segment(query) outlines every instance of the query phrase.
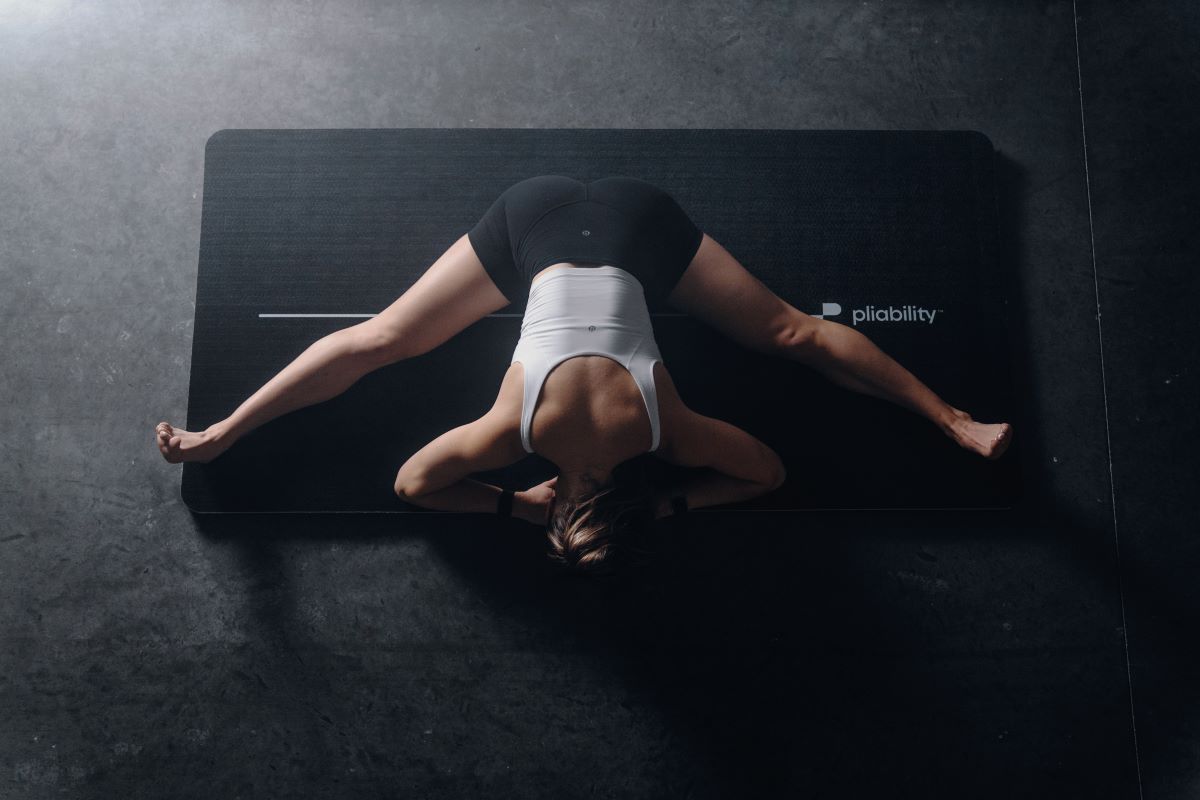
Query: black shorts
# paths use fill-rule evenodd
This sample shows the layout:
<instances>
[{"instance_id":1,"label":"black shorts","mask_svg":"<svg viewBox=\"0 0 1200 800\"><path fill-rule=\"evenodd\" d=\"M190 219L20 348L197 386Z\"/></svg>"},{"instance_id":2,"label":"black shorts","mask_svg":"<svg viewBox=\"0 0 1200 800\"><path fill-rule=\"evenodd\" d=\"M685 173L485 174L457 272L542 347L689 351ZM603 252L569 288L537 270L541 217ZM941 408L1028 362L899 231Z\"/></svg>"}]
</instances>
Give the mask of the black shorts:
<instances>
[{"instance_id":1,"label":"black shorts","mask_svg":"<svg viewBox=\"0 0 1200 800\"><path fill-rule=\"evenodd\" d=\"M540 175L517 182L504 191L468 233L469 241L493 281L511 302L527 298L532 279L543 268L559 262L614 266L630 272L642 283L649 309L658 308L687 268L700 245L703 234L669 193L643 180L622 176L605 177L586 184L562 175Z\"/></svg>"}]
</instances>

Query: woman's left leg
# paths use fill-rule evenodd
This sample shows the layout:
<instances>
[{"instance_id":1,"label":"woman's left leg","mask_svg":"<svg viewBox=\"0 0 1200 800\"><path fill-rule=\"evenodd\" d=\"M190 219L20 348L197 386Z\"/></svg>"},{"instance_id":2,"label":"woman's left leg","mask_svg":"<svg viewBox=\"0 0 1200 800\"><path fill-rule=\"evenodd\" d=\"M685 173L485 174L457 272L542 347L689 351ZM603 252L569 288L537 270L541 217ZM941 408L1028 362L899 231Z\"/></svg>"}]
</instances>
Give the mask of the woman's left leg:
<instances>
[{"instance_id":1,"label":"woman's left leg","mask_svg":"<svg viewBox=\"0 0 1200 800\"><path fill-rule=\"evenodd\" d=\"M950 406L910 372L855 329L829 320L813 318L784 301L747 270L721 245L705 234L694 258L666 298L666 303L707 323L744 346L805 363L839 385L852 390L885 399L923 415L961 445L988 458L998 458L1005 451L1013 433L1009 423L987 424L975 422L968 413Z\"/></svg>"}]
</instances>

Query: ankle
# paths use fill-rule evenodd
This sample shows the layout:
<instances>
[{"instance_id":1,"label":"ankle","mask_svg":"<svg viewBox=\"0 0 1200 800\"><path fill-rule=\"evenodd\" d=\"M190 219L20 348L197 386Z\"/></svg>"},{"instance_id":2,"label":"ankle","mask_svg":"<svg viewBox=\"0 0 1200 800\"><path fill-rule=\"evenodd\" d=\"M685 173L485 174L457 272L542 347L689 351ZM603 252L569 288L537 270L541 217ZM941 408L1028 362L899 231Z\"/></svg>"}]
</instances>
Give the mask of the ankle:
<instances>
[{"instance_id":1,"label":"ankle","mask_svg":"<svg viewBox=\"0 0 1200 800\"><path fill-rule=\"evenodd\" d=\"M209 426L205 429L204 434L207 439L211 441L218 442L232 441L236 439L237 435L232 425L229 424L227 419Z\"/></svg>"},{"instance_id":2,"label":"ankle","mask_svg":"<svg viewBox=\"0 0 1200 800\"><path fill-rule=\"evenodd\" d=\"M956 429L962 420L968 417L967 413L948 405L935 421L938 425L945 433L950 434Z\"/></svg>"}]
</instances>

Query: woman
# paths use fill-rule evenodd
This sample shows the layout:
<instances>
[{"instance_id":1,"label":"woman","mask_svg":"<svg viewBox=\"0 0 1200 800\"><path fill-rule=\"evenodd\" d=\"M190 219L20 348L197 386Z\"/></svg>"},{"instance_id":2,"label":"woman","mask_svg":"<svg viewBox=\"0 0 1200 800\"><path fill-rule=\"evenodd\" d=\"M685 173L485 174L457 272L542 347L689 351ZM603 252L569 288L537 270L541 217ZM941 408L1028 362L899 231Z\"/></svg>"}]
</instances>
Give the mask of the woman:
<instances>
[{"instance_id":1,"label":"woman","mask_svg":"<svg viewBox=\"0 0 1200 800\"><path fill-rule=\"evenodd\" d=\"M662 360L650 324L649 308L663 303L707 323L745 347L805 363L843 387L892 401L926 417L962 446L990 459L999 458L1012 438L1009 423L983 424L948 404L854 328L807 315L779 298L712 238L698 229L670 194L640 179L618 176L585 183L560 175L541 175L515 183L402 296L376 317L321 338L223 420L200 432L188 432L161 422L156 441L167 462L211 461L248 431L284 413L334 397L375 368L430 351L468 326L529 292L521 336L492 408L479 419L442 434L411 457L399 470L394 489L404 500L433 509L507 513L548 527L552 558L584 569L610 565L625 536L643 521L692 508L739 501L771 491L782 483L786 471L778 455L762 441L729 423L694 412L683 403ZM649 493L645 486L616 479L617 467L646 452L678 465L710 469L675 492ZM557 477L522 492L505 491L465 476L514 463L534 451L558 466Z\"/></svg>"}]
</instances>

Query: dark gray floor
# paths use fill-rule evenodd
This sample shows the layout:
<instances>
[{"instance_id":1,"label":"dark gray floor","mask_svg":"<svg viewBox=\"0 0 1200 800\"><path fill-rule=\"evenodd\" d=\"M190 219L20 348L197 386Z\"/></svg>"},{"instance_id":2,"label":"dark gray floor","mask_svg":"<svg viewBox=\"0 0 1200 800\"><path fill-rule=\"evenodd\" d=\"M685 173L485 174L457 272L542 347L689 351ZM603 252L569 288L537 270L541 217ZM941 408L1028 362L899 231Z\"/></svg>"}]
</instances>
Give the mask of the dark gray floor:
<instances>
[{"instance_id":1,"label":"dark gray floor","mask_svg":"<svg viewBox=\"0 0 1200 800\"><path fill-rule=\"evenodd\" d=\"M1040 3L586 4L148 3L11 2L0 5L0 289L5 376L0 414L0 797L868 797L1190 798L1200 789L1196 508L1186 501L1196 477L1197 336L1196 45L1200 14L1192 4ZM179 500L179 468L165 464L152 443L155 422L185 420L205 138L219 128L402 127L754 127L983 130L1014 167L1003 207L1024 306L1020 354L1031 509L1021 514L707 514L662 572L611 586L553 577L541 568L537 530L466 516L251 518L200 527Z\"/></svg>"}]
</instances>

